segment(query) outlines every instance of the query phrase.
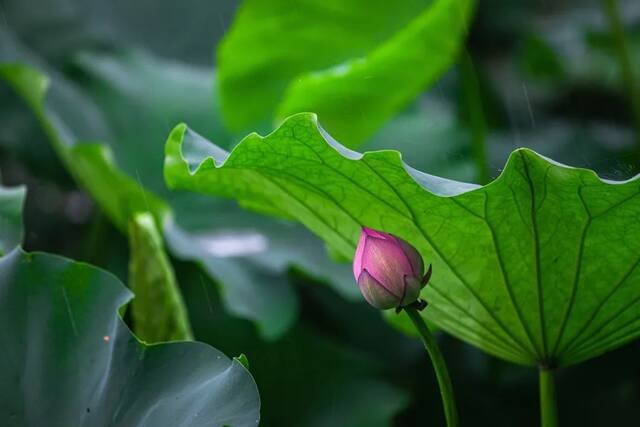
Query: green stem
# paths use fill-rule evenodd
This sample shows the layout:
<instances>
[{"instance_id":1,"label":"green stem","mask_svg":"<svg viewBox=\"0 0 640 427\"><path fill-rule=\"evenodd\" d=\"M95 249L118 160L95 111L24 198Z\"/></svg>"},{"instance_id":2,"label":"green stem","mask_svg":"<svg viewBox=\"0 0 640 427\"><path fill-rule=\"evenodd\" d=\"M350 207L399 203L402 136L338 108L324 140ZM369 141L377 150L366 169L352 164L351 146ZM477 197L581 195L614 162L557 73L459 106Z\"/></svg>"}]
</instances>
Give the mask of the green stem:
<instances>
[{"instance_id":1,"label":"green stem","mask_svg":"<svg viewBox=\"0 0 640 427\"><path fill-rule=\"evenodd\" d=\"M554 378L554 370L540 367L539 372L540 405L541 427L558 427L557 413L556 394Z\"/></svg>"},{"instance_id":2,"label":"green stem","mask_svg":"<svg viewBox=\"0 0 640 427\"><path fill-rule=\"evenodd\" d=\"M632 113L632 118L635 130L636 138L636 160L640 162L640 90L637 79L635 78L629 51L628 41L625 32L621 18L617 0L602 0L603 5L610 29L614 40L616 52L623 79L625 90L628 94ZM640 167L637 163L636 168Z\"/></svg>"},{"instance_id":3,"label":"green stem","mask_svg":"<svg viewBox=\"0 0 640 427\"><path fill-rule=\"evenodd\" d=\"M426 349L431 359L432 363L438 382L443 403L444 411L448 427L458 427L458 418L453 389L449 374L442 354L434 338L417 309L412 306L407 306L405 310L419 333Z\"/></svg>"},{"instance_id":4,"label":"green stem","mask_svg":"<svg viewBox=\"0 0 640 427\"><path fill-rule=\"evenodd\" d=\"M488 165L486 143L487 125L482 103L477 73L470 54L466 50L461 53L460 63L463 97L466 106L471 133L472 141L473 157L475 161L477 178L478 184L487 184L490 178L490 173Z\"/></svg>"}]
</instances>

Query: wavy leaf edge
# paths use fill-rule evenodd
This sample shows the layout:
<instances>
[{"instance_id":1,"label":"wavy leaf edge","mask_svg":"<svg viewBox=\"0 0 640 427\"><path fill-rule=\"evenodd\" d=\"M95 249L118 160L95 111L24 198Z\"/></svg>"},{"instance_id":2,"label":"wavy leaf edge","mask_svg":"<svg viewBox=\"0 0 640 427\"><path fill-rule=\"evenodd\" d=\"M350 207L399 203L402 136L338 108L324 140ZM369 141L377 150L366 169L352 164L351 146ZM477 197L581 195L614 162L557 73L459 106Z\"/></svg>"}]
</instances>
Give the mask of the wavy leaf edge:
<instances>
[{"instance_id":1,"label":"wavy leaf edge","mask_svg":"<svg viewBox=\"0 0 640 427\"><path fill-rule=\"evenodd\" d=\"M227 151L210 142L193 130L185 123L180 123L173 128L168 137L165 149L165 165L164 174L168 187L173 190L180 189L179 185L168 172L169 168L174 171L179 167L185 166L189 175L194 176L203 170L212 166L221 170L247 138L256 138L263 140L277 134L281 127L294 120L302 118L307 118L312 121L328 145L348 160L359 161L383 153L393 153L411 179L432 195L440 197L454 197L467 193L491 187L503 180L514 160L514 156L521 155L529 156L544 160L548 164L571 170L589 173L603 183L613 185L622 185L640 180L640 173L626 180L617 181L600 177L595 171L586 168L570 166L556 161L540 154L529 148L524 147L516 148L509 156L499 175L490 182L484 185L462 182L436 176L418 170L404 162L401 151L395 150L382 150L368 151L361 153L353 150L343 145L330 136L321 125L316 114L308 112L302 112L290 116L283 120L278 128L264 135L254 132L250 133L237 143L231 151ZM206 154L197 161L185 158L182 150L185 136L188 132L201 142L209 145L210 154ZM455 192L449 192L439 186L445 184L458 186ZM174 159L182 159L182 165Z\"/></svg>"},{"instance_id":2,"label":"wavy leaf edge","mask_svg":"<svg viewBox=\"0 0 640 427\"><path fill-rule=\"evenodd\" d=\"M94 307L99 310L105 310L105 306L114 310L108 317L115 318L115 322L110 322L114 327L102 340L106 342L118 342L120 333L134 340L139 347L139 357L141 361L148 350L161 351L166 348L173 350L181 348L183 352L188 352L190 348L194 350L194 355L198 352L203 352L208 355L206 363L209 369L212 361L225 360L226 364L223 368L217 368L211 377L201 378L195 389L205 388L209 384L214 384L218 381L231 381L227 378L234 370L236 375L246 376L242 381L248 381L254 399L257 403L255 410L243 415L236 413L230 417L236 421L245 420L250 417L258 425L260 414L260 398L257 385L245 363L229 356L212 346L203 342L187 340L179 340L149 343L139 338L135 334L124 321L119 314L118 308L125 306L136 297L113 273L85 262L73 260L63 256L39 251L27 252L19 246L0 258L0 267L4 268L8 266L10 271L22 263L26 263L38 265L46 263L57 268L66 268L70 267L104 276L105 280L113 289L104 293L112 298L102 307ZM166 390L160 389L155 405L162 401L167 399ZM67 312L71 310L65 293L67 304ZM178 397L180 390L171 390ZM68 284L58 284L64 290ZM71 326L75 332L75 323L71 320ZM110 367L106 367L105 373L109 373ZM215 400L209 402L214 405ZM153 408L151 404L149 411Z\"/></svg>"},{"instance_id":3,"label":"wavy leaf edge","mask_svg":"<svg viewBox=\"0 0 640 427\"><path fill-rule=\"evenodd\" d=\"M483 191L499 185L512 173L518 173L518 164L527 165L536 161L536 166L554 166L570 172L574 177L593 179L593 183L616 186L639 182L640 174L623 181L617 181L601 178L594 170L566 165L543 156L528 148L521 147L512 152L500 174L491 182L483 186L455 181L431 175L417 170L405 163L400 152L395 150L382 150L360 153L346 148L325 132L314 113L299 113L286 119L278 129L264 136L256 133L249 134L228 153L200 136L183 123L177 125L169 135L165 149L165 179L169 188L205 192L180 183L183 178L190 178L206 170L223 168L236 154L247 140L258 146L264 140L277 134L284 126L294 130L296 121L308 126L311 131L315 129L327 145L346 160L359 161L384 155L384 160L396 163L389 166L400 166L408 177L424 191L435 197L452 199L470 193ZM566 347L563 338L564 326L573 308L573 294L567 305L563 305L564 317L553 350L547 349L545 334L549 326L542 316L542 351L538 347L539 342L533 340L516 302L510 295L513 308L519 317L522 329L529 337L531 346L524 341L513 336L507 327L494 317L496 323L515 347L509 349L509 343L490 343L484 338L484 350L514 362L527 365L570 365L596 356L621 346L638 335L640 331L610 340L602 339L594 344L583 340L577 348ZM538 306L542 304L542 291L538 289ZM610 294L596 310L593 315L598 314ZM188 139L189 155L182 144ZM573 350L569 357L562 352ZM296 135L282 134L291 138L296 139ZM581 330L574 338L578 338L585 331ZM194 144L197 148L195 156L193 150ZM355 242L345 241L355 247ZM481 306L484 302L476 296ZM584 327L590 326L591 318ZM458 330L457 336L462 337L462 333ZM507 281L504 286L511 288ZM576 291L574 283L572 294ZM244 199L238 198L241 204ZM246 169L251 170L251 164Z\"/></svg>"}]
</instances>

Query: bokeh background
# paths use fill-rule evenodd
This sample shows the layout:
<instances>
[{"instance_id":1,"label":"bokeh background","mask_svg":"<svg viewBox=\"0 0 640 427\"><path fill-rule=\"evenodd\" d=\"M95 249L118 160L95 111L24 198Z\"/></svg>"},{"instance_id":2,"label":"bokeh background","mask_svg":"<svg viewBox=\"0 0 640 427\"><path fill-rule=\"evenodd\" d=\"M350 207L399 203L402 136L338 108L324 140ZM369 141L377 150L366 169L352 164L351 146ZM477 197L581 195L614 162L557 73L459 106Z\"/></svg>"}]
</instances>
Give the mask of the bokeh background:
<instances>
[{"instance_id":1,"label":"bokeh background","mask_svg":"<svg viewBox=\"0 0 640 427\"><path fill-rule=\"evenodd\" d=\"M628 63L622 61L607 7L617 2L589 0L484 0L479 2L458 61L432 86L380 128L359 150L394 148L401 151L406 162L428 173L479 184L497 176L513 148L525 146L568 165L592 168L604 177L621 181L640 171L640 112L631 105L640 84L640 1L618 0L617 7L625 33ZM195 234L213 225L218 235L249 227L253 234L240 240L240 251L200 235L218 257L244 260L244 251L270 251L262 242L257 216L239 218L232 202L211 203L179 194L170 194L162 182L163 145L171 128L183 120L221 146L232 147L247 132L224 127L217 95L215 49L232 25L240 1L164 0L0 0L0 61L29 63L49 76L52 89L62 93L51 107L80 140L109 144L120 166L149 190L168 198L183 226ZM282 266L285 274L276 274L264 264L283 262L263 257L247 266L258 280L283 295L288 307L270 334L222 303L222 287L195 262L172 259L196 337L231 355L246 354L262 397L262 426L387 426L444 425L435 379L419 341L403 335L359 299L347 266L335 266L334 284L294 263ZM27 184L25 249L51 252L96 264L117 274L127 283L128 239L68 173L32 112L6 85L0 82L0 168L4 185ZM538 426L537 372L498 360L442 333L439 338L451 371L464 426ZM558 373L560 420L564 426L637 425L640 414L640 343L632 343L614 352ZM301 230L283 225L292 248L298 239L305 251L322 253L322 245ZM486 162L479 164L474 148L479 138L485 146ZM269 131L274 124L266 121L249 130Z\"/></svg>"}]
</instances>

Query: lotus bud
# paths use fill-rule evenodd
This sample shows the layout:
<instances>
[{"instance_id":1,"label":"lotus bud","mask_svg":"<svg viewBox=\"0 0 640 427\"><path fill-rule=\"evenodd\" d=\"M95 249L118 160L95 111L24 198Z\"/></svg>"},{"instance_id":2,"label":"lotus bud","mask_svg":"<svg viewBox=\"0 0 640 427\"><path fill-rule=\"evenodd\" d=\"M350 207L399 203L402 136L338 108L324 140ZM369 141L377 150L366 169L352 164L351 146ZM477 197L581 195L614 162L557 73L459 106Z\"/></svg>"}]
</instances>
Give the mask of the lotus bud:
<instances>
[{"instance_id":1,"label":"lotus bud","mask_svg":"<svg viewBox=\"0 0 640 427\"><path fill-rule=\"evenodd\" d=\"M360 290L367 302L371 305L379 309L401 308L417 301L421 290L427 283L431 274L431 265L424 275L424 266L422 258L416 249L404 240L390 234L374 230L363 226L354 259L353 264L354 275Z\"/></svg>"}]
</instances>

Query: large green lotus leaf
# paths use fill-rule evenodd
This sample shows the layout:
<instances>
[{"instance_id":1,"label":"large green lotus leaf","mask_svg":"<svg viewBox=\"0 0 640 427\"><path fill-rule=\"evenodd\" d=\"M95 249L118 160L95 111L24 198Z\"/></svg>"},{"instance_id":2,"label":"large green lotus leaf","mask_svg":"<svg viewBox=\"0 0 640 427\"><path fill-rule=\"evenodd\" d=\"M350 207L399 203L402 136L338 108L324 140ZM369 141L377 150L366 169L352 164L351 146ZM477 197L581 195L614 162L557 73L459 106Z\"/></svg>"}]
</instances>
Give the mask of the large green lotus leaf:
<instances>
[{"instance_id":1,"label":"large green lotus leaf","mask_svg":"<svg viewBox=\"0 0 640 427\"><path fill-rule=\"evenodd\" d=\"M243 130L302 111L315 111L332 133L352 146L359 144L374 133L384 122L408 105L417 95L436 81L453 63L466 33L474 2L470 0L405 0L394 2L377 2L374 7L366 0L308 0L294 5L287 1L246 0L242 4L228 33L219 45L217 60L219 67L218 79L223 116L230 129Z\"/></svg>"},{"instance_id":2,"label":"large green lotus leaf","mask_svg":"<svg viewBox=\"0 0 640 427\"><path fill-rule=\"evenodd\" d=\"M22 243L23 235L22 210L26 194L24 187L8 188L0 185L0 256L9 252Z\"/></svg>"},{"instance_id":3,"label":"large green lotus leaf","mask_svg":"<svg viewBox=\"0 0 640 427\"><path fill-rule=\"evenodd\" d=\"M125 233L135 212L150 211L162 227L169 250L176 256L198 262L220 284L226 307L234 314L255 321L264 336L274 338L280 335L294 322L298 309L297 299L284 273L292 265L297 265L334 287L347 298L357 298L357 288L353 287L348 268L331 261L315 236L297 224L269 219L241 209L234 203L191 194L166 192L162 176L163 144L169 123L185 119L202 125L209 135L228 143L229 139L207 112L213 89L209 73L200 68L160 60L141 53L134 52L121 55L80 55L76 64L86 75L83 91L53 72L51 90L47 92L49 80L33 68L20 64L0 64L0 75L29 105L67 168L120 229ZM73 105L82 106L85 119L94 122L107 122L113 131L104 131L104 136L112 138L111 144L86 142L88 132L75 117ZM88 114L96 104L100 102L101 110Z\"/></svg>"},{"instance_id":4,"label":"large green lotus leaf","mask_svg":"<svg viewBox=\"0 0 640 427\"><path fill-rule=\"evenodd\" d=\"M118 308L131 298L131 293L112 275L85 264L46 254L29 254L17 249L0 260L0 367L0 424L7 427L32 426L127 426L254 426L258 424L260 401L255 383L246 369L217 350L203 343L191 342L146 345L137 340L118 316Z\"/></svg>"},{"instance_id":5,"label":"large green lotus leaf","mask_svg":"<svg viewBox=\"0 0 640 427\"><path fill-rule=\"evenodd\" d=\"M592 171L567 167L544 158L525 148L513 152L501 176L483 188L422 173L405 164L397 151L381 151L362 154L345 149L322 130L312 114L296 114L269 136L249 135L229 155L190 157L196 144L200 153L205 153L204 140L181 124L169 136L166 149L165 175L169 186L265 204L273 211L282 210L296 218L329 243L334 250L346 257L353 255L361 224L390 232L412 242L434 269L433 279L422 295L431 303L424 316L447 331L495 355L522 364L568 365L590 358L621 345L640 334L640 274L638 270L640 243L640 186L637 179L624 182L603 181Z\"/></svg>"}]
</instances>

